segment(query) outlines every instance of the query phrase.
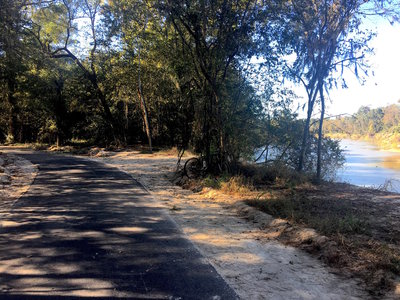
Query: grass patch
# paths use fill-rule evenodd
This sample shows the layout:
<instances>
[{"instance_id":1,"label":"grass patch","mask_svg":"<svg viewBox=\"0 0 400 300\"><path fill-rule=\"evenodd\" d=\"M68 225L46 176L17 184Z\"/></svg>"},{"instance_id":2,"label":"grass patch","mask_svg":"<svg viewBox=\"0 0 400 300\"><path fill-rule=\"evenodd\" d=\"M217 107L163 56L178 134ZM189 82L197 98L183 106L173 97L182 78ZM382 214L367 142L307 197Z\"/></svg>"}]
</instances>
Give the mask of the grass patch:
<instances>
[{"instance_id":1,"label":"grass patch","mask_svg":"<svg viewBox=\"0 0 400 300\"><path fill-rule=\"evenodd\" d=\"M368 233L370 229L368 221L366 216L353 210L350 204L343 200L339 203L335 201L315 199L310 199L306 197L295 194L293 190L289 190L283 197L275 197L275 199L268 199L248 200L247 204L256 207L265 212L274 216L290 220L315 229L324 235L337 234L364 234Z\"/></svg>"},{"instance_id":2,"label":"grass patch","mask_svg":"<svg viewBox=\"0 0 400 300\"><path fill-rule=\"evenodd\" d=\"M273 216L290 221L284 229L279 229L272 226L266 230L272 230L273 235L277 240L303 249L313 254L326 263L341 270L346 273L350 273L365 280L368 291L374 295L383 295L394 287L393 283L396 277L400 275L400 208L398 195L378 190L357 187L342 183L323 182L319 185L312 184L312 177L298 173L294 170L278 164L259 165L239 163L236 176L227 175L217 176L210 175L202 179L188 180L186 187L198 192L204 187L215 189L230 195L245 197L250 200L245 201L250 205ZM309 238L307 234L302 235L304 227L311 228L326 237Z\"/></svg>"},{"instance_id":3,"label":"grass patch","mask_svg":"<svg viewBox=\"0 0 400 300\"><path fill-rule=\"evenodd\" d=\"M330 265L337 268L347 270L364 279L367 284L368 290L372 295L381 295L394 288L393 281L400 273L400 230L398 225L400 224L398 199L397 195L377 190L360 188L349 185L337 183L324 183L318 187L311 184L288 185L282 186L277 181L259 192L259 196L255 196L246 203L274 216L288 220L292 225L296 225L300 228L305 227L314 229L334 243L319 244L314 241L309 244L305 241L296 241L296 235L291 235L292 231L282 233L278 240L301 247L314 254Z\"/></svg>"},{"instance_id":4,"label":"grass patch","mask_svg":"<svg viewBox=\"0 0 400 300\"><path fill-rule=\"evenodd\" d=\"M224 178L217 178L213 176L209 175L203 179L202 180L202 184L200 184L204 187L215 189L220 189L221 187L221 182L222 182L226 179Z\"/></svg>"},{"instance_id":5,"label":"grass patch","mask_svg":"<svg viewBox=\"0 0 400 300\"><path fill-rule=\"evenodd\" d=\"M253 182L251 178L247 178L243 176L235 176L230 178L228 178L230 179L221 183L221 190L226 193L231 194L245 194L250 192L254 190L254 187Z\"/></svg>"},{"instance_id":6,"label":"grass patch","mask_svg":"<svg viewBox=\"0 0 400 300\"><path fill-rule=\"evenodd\" d=\"M253 183L252 179L242 176L234 176L230 177L229 175L225 174L217 177L210 175L202 179L201 184L204 187L215 189L223 192L228 194L232 194L241 195L249 193L255 189Z\"/></svg>"}]
</instances>

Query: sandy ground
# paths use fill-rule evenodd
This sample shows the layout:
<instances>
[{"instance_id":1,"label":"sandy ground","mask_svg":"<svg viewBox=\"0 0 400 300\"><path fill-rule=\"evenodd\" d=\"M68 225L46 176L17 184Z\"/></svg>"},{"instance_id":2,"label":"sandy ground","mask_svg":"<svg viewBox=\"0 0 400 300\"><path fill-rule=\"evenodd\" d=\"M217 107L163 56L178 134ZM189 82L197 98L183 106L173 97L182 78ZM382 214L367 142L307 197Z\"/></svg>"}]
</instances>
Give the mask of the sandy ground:
<instances>
[{"instance_id":1,"label":"sandy ground","mask_svg":"<svg viewBox=\"0 0 400 300\"><path fill-rule=\"evenodd\" d=\"M209 190L205 190L195 193L181 188L171 183L172 174L176 167L176 157L171 154L141 154L137 151L114 152L99 152L92 158L117 167L127 172L146 187L153 195L156 200L161 202L169 210L172 217L182 230L232 287L242 299L368 299L369 295L364 290L363 284L359 281L344 276L322 264L319 260L296 248L283 245L273 239L273 234L264 230L266 223L274 227L284 220L275 220L268 216L244 206L240 201L234 197L222 196Z\"/></svg>"},{"instance_id":2,"label":"sandy ground","mask_svg":"<svg viewBox=\"0 0 400 300\"><path fill-rule=\"evenodd\" d=\"M38 170L37 167L30 162L14 154L6 153L0 151L0 222L0 226L3 226L2 220L1 216L7 213L12 207L15 201L24 193L28 190L36 175Z\"/></svg>"},{"instance_id":3,"label":"sandy ground","mask_svg":"<svg viewBox=\"0 0 400 300\"><path fill-rule=\"evenodd\" d=\"M171 182L177 161L175 154L164 153L151 155L133 151L115 152L93 151L91 159L97 160L119 168L130 174L150 192L158 203L167 209L169 213L181 229L242 299L370 299L362 282L342 274L337 270L329 268L316 258L299 249L281 244L273 237L279 235L279 228L285 225L286 221L273 218L243 204L239 198L223 195L207 189L199 192L185 190ZM15 161L14 175L9 177L11 184L4 182L1 187L2 203L12 204L5 195L12 195L13 200L22 194L35 175L36 169L32 164L7 153L6 159ZM6 167L6 174L12 174L12 167ZM315 233L304 231L305 235ZM18 182L24 178L24 184Z\"/></svg>"}]
</instances>

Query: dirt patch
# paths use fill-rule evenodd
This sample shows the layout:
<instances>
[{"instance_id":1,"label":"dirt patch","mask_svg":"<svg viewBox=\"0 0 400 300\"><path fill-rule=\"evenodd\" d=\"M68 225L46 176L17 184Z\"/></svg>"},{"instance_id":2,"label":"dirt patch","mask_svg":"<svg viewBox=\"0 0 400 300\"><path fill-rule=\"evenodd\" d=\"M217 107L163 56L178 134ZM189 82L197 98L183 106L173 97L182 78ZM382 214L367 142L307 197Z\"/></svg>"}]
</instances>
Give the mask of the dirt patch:
<instances>
[{"instance_id":1,"label":"dirt patch","mask_svg":"<svg viewBox=\"0 0 400 300\"><path fill-rule=\"evenodd\" d=\"M288 221L276 219L244 204L241 198L224 194L210 188L202 189L194 186L193 191L183 189L170 181L179 179L173 177L177 160L175 153L144 154L134 150L111 152L106 152L94 159L116 166L127 172L144 185L163 206L170 211L170 214L182 230L191 240L239 295L242 299L366 299L370 298L362 281L343 274L339 271L328 267L316 257L289 245L284 244L278 239L280 231L287 226Z\"/></svg>"},{"instance_id":2,"label":"dirt patch","mask_svg":"<svg viewBox=\"0 0 400 300\"><path fill-rule=\"evenodd\" d=\"M0 152L0 212L2 215L7 214L16 200L29 189L29 187L33 181L37 173L37 167L30 162L23 158L10 153Z\"/></svg>"}]
</instances>

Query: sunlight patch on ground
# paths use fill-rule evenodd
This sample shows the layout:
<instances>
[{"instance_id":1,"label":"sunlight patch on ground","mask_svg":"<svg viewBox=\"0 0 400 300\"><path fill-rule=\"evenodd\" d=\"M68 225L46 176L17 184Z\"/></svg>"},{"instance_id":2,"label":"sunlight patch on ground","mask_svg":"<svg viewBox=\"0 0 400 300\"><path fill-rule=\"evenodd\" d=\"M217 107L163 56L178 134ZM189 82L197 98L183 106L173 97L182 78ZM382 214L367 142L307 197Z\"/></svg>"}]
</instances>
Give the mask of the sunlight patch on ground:
<instances>
[{"instance_id":1,"label":"sunlight patch on ground","mask_svg":"<svg viewBox=\"0 0 400 300\"><path fill-rule=\"evenodd\" d=\"M231 262L239 263L243 263L249 265L259 264L264 263L264 262L263 258L258 255L253 253L248 253L243 252L239 253L224 253L217 256L217 258L223 262L228 263L233 263Z\"/></svg>"},{"instance_id":2,"label":"sunlight patch on ground","mask_svg":"<svg viewBox=\"0 0 400 300\"><path fill-rule=\"evenodd\" d=\"M5 221L0 221L0 227L4 227L2 228L9 227L17 227L22 226L28 224L27 222L18 222L3 220Z\"/></svg>"},{"instance_id":3,"label":"sunlight patch on ground","mask_svg":"<svg viewBox=\"0 0 400 300\"><path fill-rule=\"evenodd\" d=\"M72 264L58 263L52 263L51 265L51 269L52 269L59 274L65 274L77 272L81 271L80 267L77 266Z\"/></svg>"},{"instance_id":4,"label":"sunlight patch on ground","mask_svg":"<svg viewBox=\"0 0 400 300\"><path fill-rule=\"evenodd\" d=\"M39 278L31 277L26 277L16 280L15 287L12 291L14 293L28 293L32 295L47 295L50 293L54 295L65 295L79 297L111 297L115 295L114 286L109 282L104 280L88 278L76 278L67 280L63 279L62 282L57 279L43 277ZM19 289L18 286L23 287L30 287Z\"/></svg>"},{"instance_id":5,"label":"sunlight patch on ground","mask_svg":"<svg viewBox=\"0 0 400 300\"><path fill-rule=\"evenodd\" d=\"M34 240L39 239L43 237L42 234L36 233L29 233L27 234L26 234L22 236L21 237L21 241L32 240Z\"/></svg>"},{"instance_id":6,"label":"sunlight patch on ground","mask_svg":"<svg viewBox=\"0 0 400 300\"><path fill-rule=\"evenodd\" d=\"M150 231L146 228L140 227L113 227L115 228L111 228L108 230L118 233L126 234L139 233L144 233Z\"/></svg>"},{"instance_id":7,"label":"sunlight patch on ground","mask_svg":"<svg viewBox=\"0 0 400 300\"><path fill-rule=\"evenodd\" d=\"M0 273L4 274L6 273L14 275L42 275L46 274L46 272L37 268L34 264L30 264L29 259L21 258L16 258L18 259L3 260L0 264Z\"/></svg>"},{"instance_id":8,"label":"sunlight patch on ground","mask_svg":"<svg viewBox=\"0 0 400 300\"><path fill-rule=\"evenodd\" d=\"M99 231L80 231L78 236L76 237L87 238L104 238L106 236L103 232Z\"/></svg>"}]
</instances>

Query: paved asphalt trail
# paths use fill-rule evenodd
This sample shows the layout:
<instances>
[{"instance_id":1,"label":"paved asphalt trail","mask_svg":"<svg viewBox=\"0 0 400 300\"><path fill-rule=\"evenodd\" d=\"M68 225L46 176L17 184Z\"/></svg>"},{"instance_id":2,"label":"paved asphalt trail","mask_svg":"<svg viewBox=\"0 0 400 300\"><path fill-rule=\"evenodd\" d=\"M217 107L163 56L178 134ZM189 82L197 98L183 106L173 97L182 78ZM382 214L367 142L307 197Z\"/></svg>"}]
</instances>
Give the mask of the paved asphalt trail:
<instances>
[{"instance_id":1,"label":"paved asphalt trail","mask_svg":"<svg viewBox=\"0 0 400 300\"><path fill-rule=\"evenodd\" d=\"M188 242L163 210L157 207L148 194L133 180L127 175L113 168L94 162L73 157L34 152L26 152L21 155L39 166L39 173L29 191L15 203L10 212L0 217L0 299L80 299L88 297L99 299L235 299L236 295L209 264L205 262L197 250Z\"/></svg>"}]
</instances>

